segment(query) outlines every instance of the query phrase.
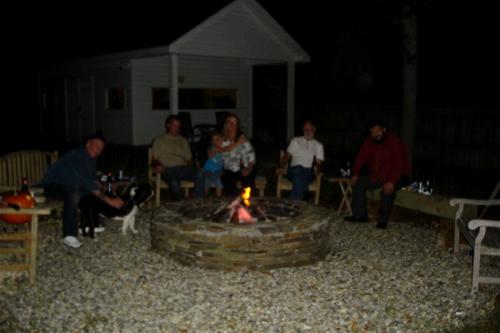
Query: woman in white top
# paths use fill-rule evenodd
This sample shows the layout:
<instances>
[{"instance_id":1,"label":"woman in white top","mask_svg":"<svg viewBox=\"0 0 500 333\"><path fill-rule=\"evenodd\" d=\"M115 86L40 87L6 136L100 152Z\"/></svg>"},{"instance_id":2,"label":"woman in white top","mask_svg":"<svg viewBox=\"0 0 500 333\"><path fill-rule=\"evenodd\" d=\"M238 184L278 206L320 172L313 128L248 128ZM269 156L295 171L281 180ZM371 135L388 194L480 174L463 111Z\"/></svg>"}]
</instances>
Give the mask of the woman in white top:
<instances>
[{"instance_id":1,"label":"woman in white top","mask_svg":"<svg viewBox=\"0 0 500 333\"><path fill-rule=\"evenodd\" d=\"M224 190L227 195L236 195L240 192L236 187L237 182L241 180L242 188L250 187L254 190L255 176L255 152L253 147L249 141L248 141L236 146L228 152L223 153L224 169L221 179L223 184ZM239 141L243 135L241 132L239 118L234 114L229 114L225 120L223 130L224 141L222 146L226 147Z\"/></svg>"}]
</instances>

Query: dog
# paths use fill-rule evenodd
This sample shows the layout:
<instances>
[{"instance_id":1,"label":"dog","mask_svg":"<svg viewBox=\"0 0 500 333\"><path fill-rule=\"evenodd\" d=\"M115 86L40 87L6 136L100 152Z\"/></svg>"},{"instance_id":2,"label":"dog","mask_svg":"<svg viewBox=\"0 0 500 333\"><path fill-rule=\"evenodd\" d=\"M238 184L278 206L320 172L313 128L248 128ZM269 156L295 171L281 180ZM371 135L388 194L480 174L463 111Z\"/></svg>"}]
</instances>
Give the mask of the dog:
<instances>
[{"instance_id":1,"label":"dog","mask_svg":"<svg viewBox=\"0 0 500 333\"><path fill-rule=\"evenodd\" d=\"M83 200L80 206L81 210L81 220L80 227L84 236L89 236L94 239L95 229L99 222L99 216L123 221L122 226L122 232L125 236L128 228L134 233L138 232L135 228L135 218L139 209L146 201L152 197L153 193L152 188L150 184L137 184L133 183L128 186L123 195L120 196L124 203L124 205L119 209L110 206L98 199L90 197L88 200Z\"/></svg>"}]
</instances>

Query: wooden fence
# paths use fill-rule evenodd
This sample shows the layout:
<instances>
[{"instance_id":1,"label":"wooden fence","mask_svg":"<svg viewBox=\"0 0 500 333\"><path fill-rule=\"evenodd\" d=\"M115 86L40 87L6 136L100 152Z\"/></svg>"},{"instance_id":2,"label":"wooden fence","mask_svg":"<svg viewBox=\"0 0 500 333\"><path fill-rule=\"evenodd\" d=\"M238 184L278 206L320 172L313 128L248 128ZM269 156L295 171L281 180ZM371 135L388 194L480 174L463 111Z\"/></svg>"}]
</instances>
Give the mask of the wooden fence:
<instances>
[{"instance_id":1,"label":"wooden fence","mask_svg":"<svg viewBox=\"0 0 500 333\"><path fill-rule=\"evenodd\" d=\"M441 192L454 195L482 196L491 192L494 186L500 179L500 110L487 109L419 107L417 115L417 134L414 153L413 176L415 180L429 181ZM397 106L339 105L329 105L316 112L316 120L318 124L318 139L324 143L327 156L326 172L335 173L349 161L353 162L362 140L368 135L366 124L373 116L385 119L388 129L399 135L401 120L401 109Z\"/></svg>"}]
</instances>

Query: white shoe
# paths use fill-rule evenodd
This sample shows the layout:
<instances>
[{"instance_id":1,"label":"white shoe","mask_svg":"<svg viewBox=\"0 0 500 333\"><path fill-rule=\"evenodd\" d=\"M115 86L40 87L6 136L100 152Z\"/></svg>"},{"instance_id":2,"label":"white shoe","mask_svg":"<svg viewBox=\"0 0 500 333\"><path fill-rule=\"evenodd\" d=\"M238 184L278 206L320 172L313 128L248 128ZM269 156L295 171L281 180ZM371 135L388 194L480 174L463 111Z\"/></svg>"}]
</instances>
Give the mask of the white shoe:
<instances>
[{"instance_id":1,"label":"white shoe","mask_svg":"<svg viewBox=\"0 0 500 333\"><path fill-rule=\"evenodd\" d=\"M81 245L80 241L75 237L73 236L66 236L63 241L64 244L69 247L75 248L79 248Z\"/></svg>"},{"instance_id":2,"label":"white shoe","mask_svg":"<svg viewBox=\"0 0 500 333\"><path fill-rule=\"evenodd\" d=\"M105 231L105 227L101 226L97 227L95 227L94 230L95 233L100 233ZM88 233L90 229L89 227L85 227L85 232ZM82 234L82 230L83 229L79 228L79 234Z\"/></svg>"},{"instance_id":3,"label":"white shoe","mask_svg":"<svg viewBox=\"0 0 500 333\"><path fill-rule=\"evenodd\" d=\"M95 227L94 230L95 233L100 233L105 231L105 227L101 226L97 227ZM87 228L86 231L87 232L88 232Z\"/></svg>"}]
</instances>

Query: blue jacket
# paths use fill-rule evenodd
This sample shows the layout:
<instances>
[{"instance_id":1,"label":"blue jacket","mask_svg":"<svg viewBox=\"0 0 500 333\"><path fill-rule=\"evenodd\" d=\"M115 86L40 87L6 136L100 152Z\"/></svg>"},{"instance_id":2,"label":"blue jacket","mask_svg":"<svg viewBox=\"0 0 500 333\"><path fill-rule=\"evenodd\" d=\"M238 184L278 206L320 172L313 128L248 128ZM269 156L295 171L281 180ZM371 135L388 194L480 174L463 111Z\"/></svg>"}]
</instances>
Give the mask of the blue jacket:
<instances>
[{"instance_id":1,"label":"blue jacket","mask_svg":"<svg viewBox=\"0 0 500 333\"><path fill-rule=\"evenodd\" d=\"M44 177L42 181L43 186L51 184L58 184L79 189L81 195L86 195L93 191L99 190L99 186L96 182L96 159L93 159L88 153L84 145L68 152L51 166Z\"/></svg>"}]
</instances>

